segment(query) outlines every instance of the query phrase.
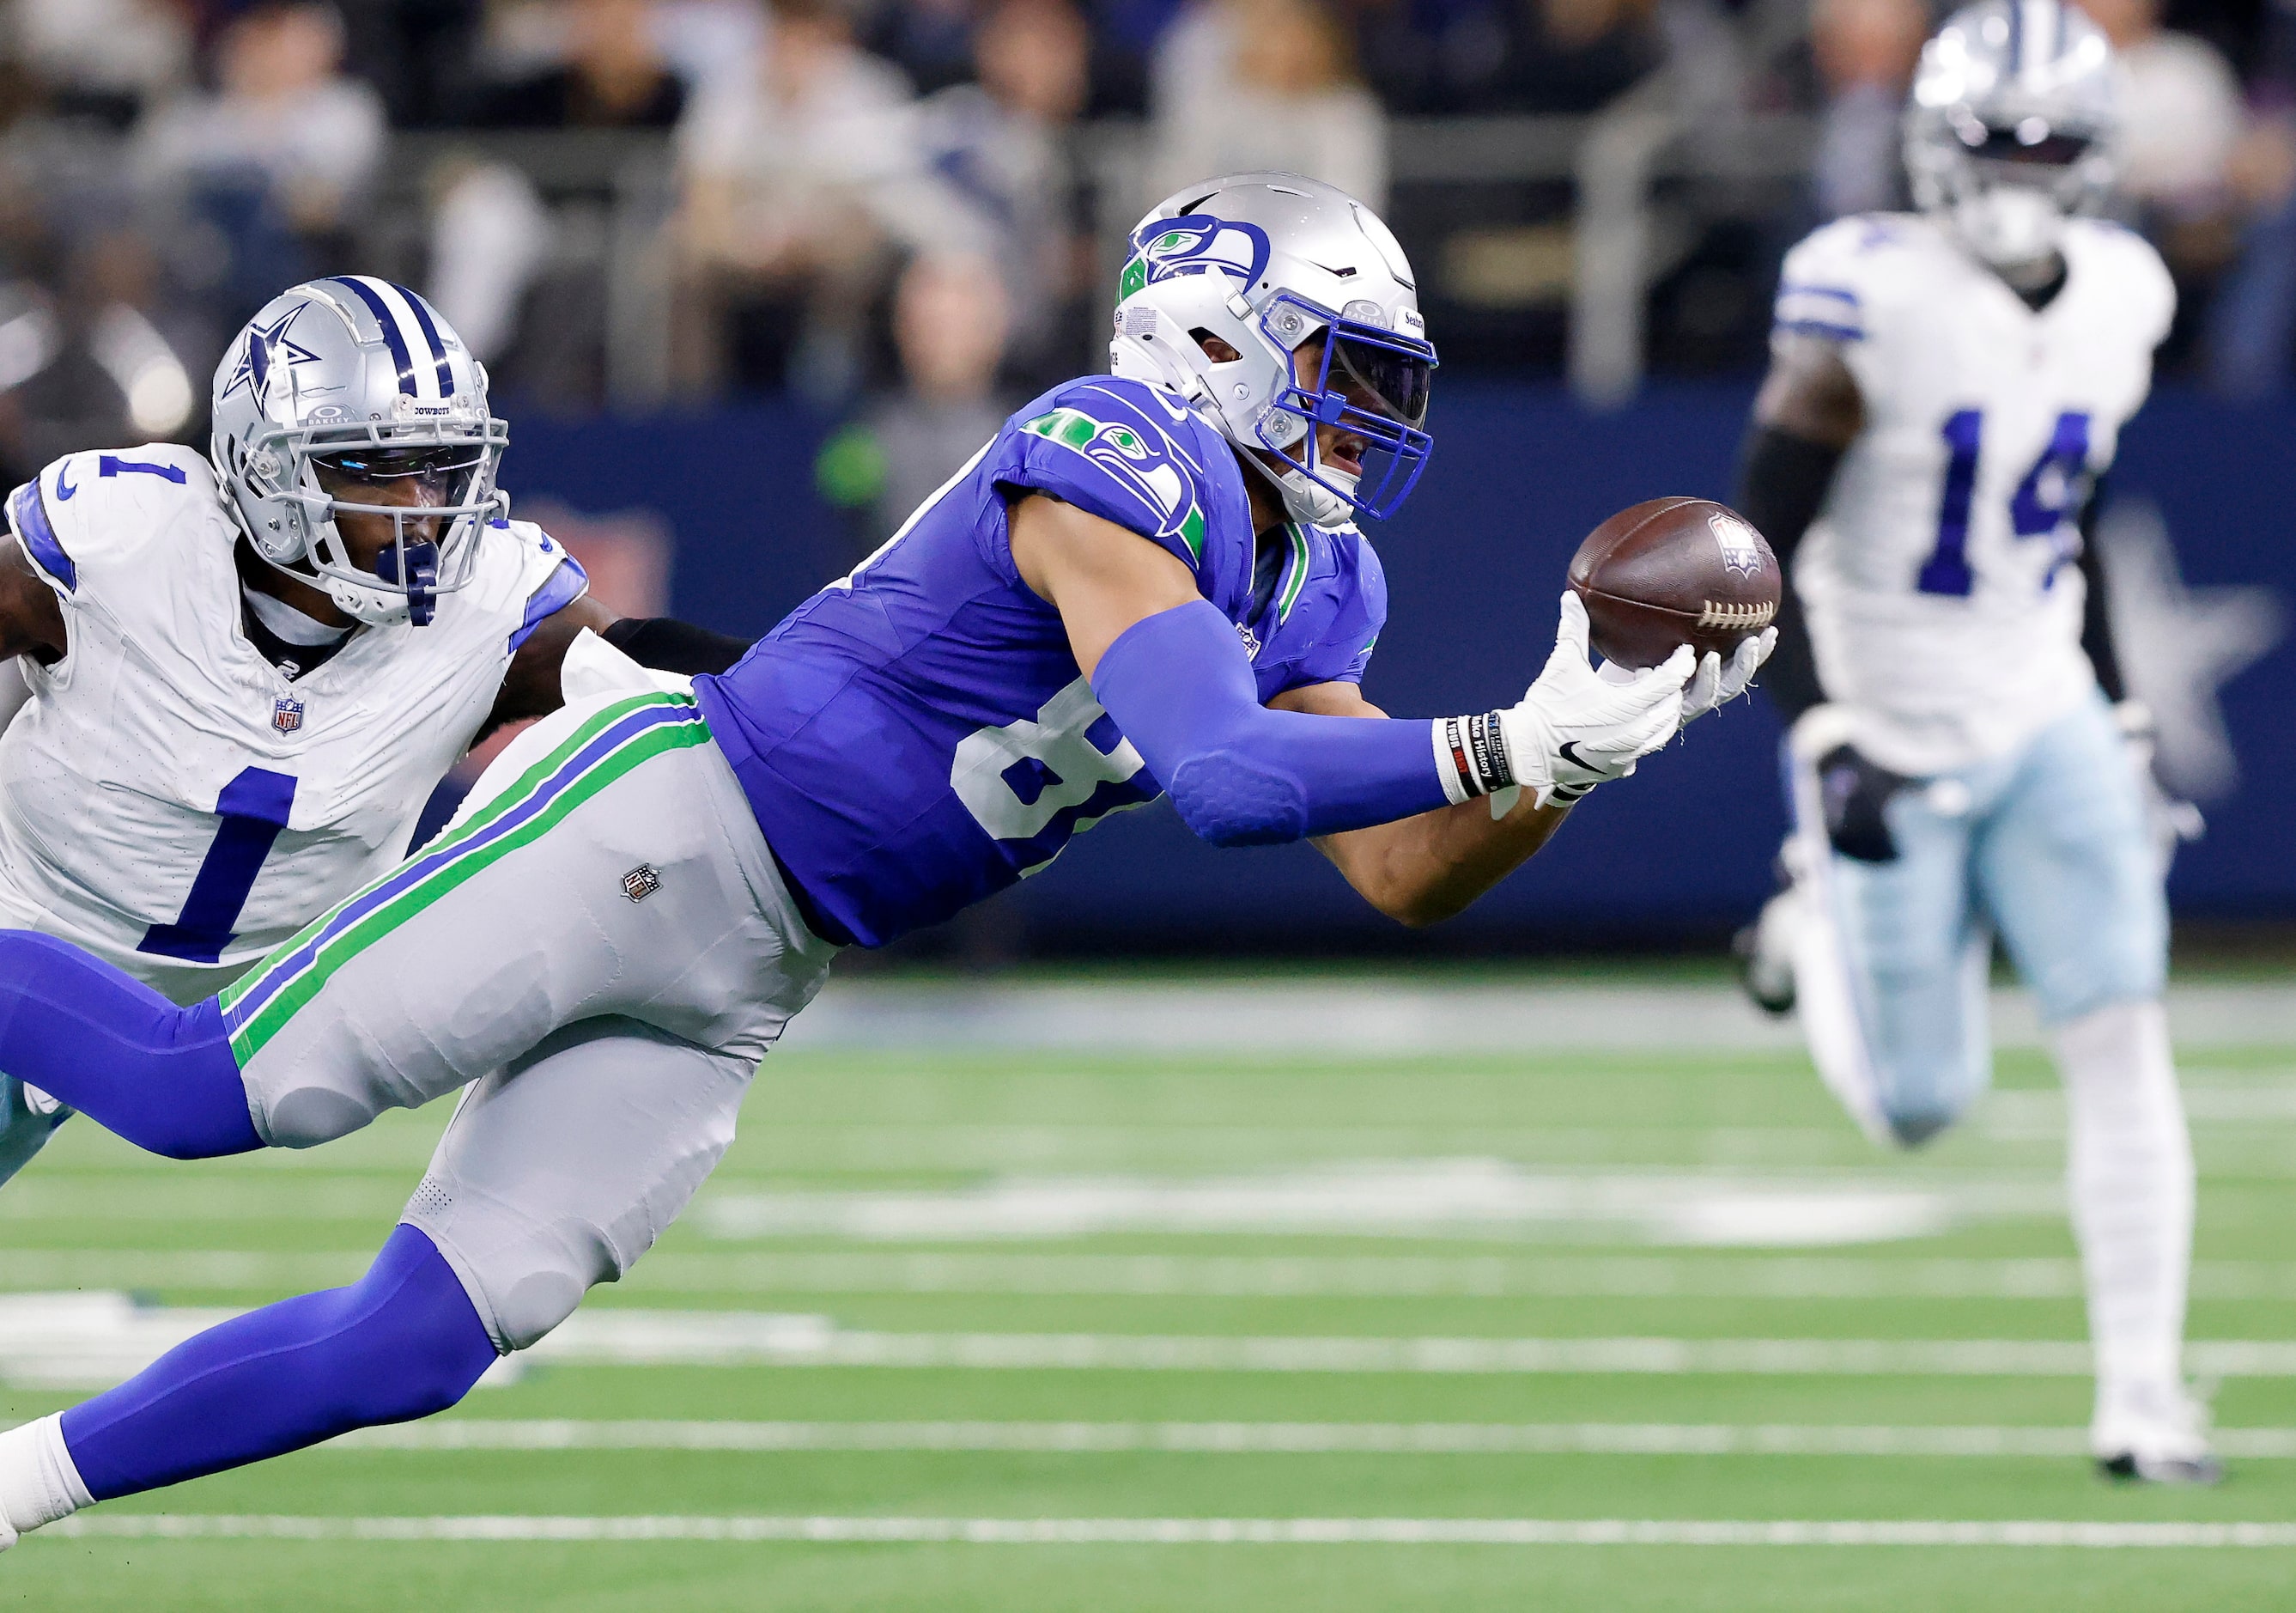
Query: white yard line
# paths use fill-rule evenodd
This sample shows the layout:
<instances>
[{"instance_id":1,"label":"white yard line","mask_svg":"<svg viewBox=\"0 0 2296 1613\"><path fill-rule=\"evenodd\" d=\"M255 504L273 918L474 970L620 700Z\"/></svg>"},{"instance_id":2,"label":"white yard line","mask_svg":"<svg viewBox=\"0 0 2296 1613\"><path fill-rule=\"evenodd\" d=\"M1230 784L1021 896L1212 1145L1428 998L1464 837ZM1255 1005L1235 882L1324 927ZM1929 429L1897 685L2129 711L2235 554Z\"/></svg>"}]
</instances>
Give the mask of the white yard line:
<instances>
[{"instance_id":1,"label":"white yard line","mask_svg":"<svg viewBox=\"0 0 2296 1613\"><path fill-rule=\"evenodd\" d=\"M735 1311L669 1311L605 1306L578 1313L537 1345L503 1363L509 1376L528 1364L595 1367L735 1367L1258 1373L2087 1377L2090 1348L2080 1340L1947 1339L1251 1336L1081 1333L901 1332L843 1329L825 1316ZM144 1307L120 1293L0 1296L0 1379L24 1386L75 1387L118 1382L183 1340L236 1313L229 1309ZM2213 1377L2296 1377L2296 1341L2205 1340L2188 1344L2185 1360L2194 1373Z\"/></svg>"},{"instance_id":2,"label":"white yard line","mask_svg":"<svg viewBox=\"0 0 2296 1613\"><path fill-rule=\"evenodd\" d=\"M1718 1247L1817 1247L1931 1237L1971 1220L2062 1215L2062 1185L2046 1178L1991 1178L1944 1188L1849 1173L1758 1175L1644 1169L1592 1173L1533 1170L1501 1158L1469 1156L1447 1158L1374 1158L1210 1177L1111 1175L1019 1176L952 1189L713 1191L694 1207L702 1230L727 1240L805 1238L867 1242L1059 1240L1112 1234L1521 1238L1598 1235L1604 1241Z\"/></svg>"},{"instance_id":3,"label":"white yard line","mask_svg":"<svg viewBox=\"0 0 2296 1613\"><path fill-rule=\"evenodd\" d=\"M104 1513L78 1514L29 1537L35 1548L45 1538L184 1539L493 1543L661 1542L1034 1544L1499 1545L1876 1546L2194 1550L2296 1548L2296 1523L2124 1523L2046 1520L1903 1521L1339 1518L973 1518L942 1517L660 1516L525 1516L358 1517Z\"/></svg>"},{"instance_id":4,"label":"white yard line","mask_svg":"<svg viewBox=\"0 0 2296 1613\"><path fill-rule=\"evenodd\" d=\"M319 1447L330 1452L630 1451L1112 1453L1456 1455L1572 1454L2001 1458L2078 1458L2088 1451L2086 1431L2078 1428L2007 1426L1903 1427L1843 1425L910 1421L906 1422L504 1420L457 1419L369 1428ZM2296 1428L2217 1429L2212 1439L2220 1454L2243 1459L2296 1459Z\"/></svg>"},{"instance_id":5,"label":"white yard line","mask_svg":"<svg viewBox=\"0 0 2296 1613\"><path fill-rule=\"evenodd\" d=\"M1078 1255L988 1252L670 1252L653 1253L622 1286L630 1294L925 1294L992 1297L1013 1295L1283 1298L1539 1297L2064 1300L2083 1295L2080 1268L2070 1259L1879 1258L1808 1255ZM11 1249L0 1262L0 1293L91 1288L262 1289L316 1288L348 1281L366 1268L371 1251L285 1252L241 1249ZM2212 1300L2296 1300L2296 1263L2203 1260L2192 1271L2194 1297Z\"/></svg>"},{"instance_id":6,"label":"white yard line","mask_svg":"<svg viewBox=\"0 0 2296 1613\"><path fill-rule=\"evenodd\" d=\"M533 1360L568 1365L773 1365L927 1370L1042 1370L1261 1373L2087 1377L2093 1368L2089 1346L2076 1340L1924 1340L1770 1338L1193 1336L1107 1334L898 1333L840 1329L821 1317L605 1309L582 1313L529 1353ZM2214 1377L2296 1377L2296 1342L2194 1341L2185 1351L2191 1370Z\"/></svg>"},{"instance_id":7,"label":"white yard line","mask_svg":"<svg viewBox=\"0 0 2296 1613\"><path fill-rule=\"evenodd\" d=\"M791 1026L783 1045L791 1049L914 1048L928 1050L1022 1049L1158 1053L1178 1049L1247 1057L1312 1054L1364 1057L1586 1049L1799 1050L1799 1026L1766 1019L1728 985L1563 985L1526 981L1444 986L1375 975L1349 979L1210 980L1147 983L909 983L837 978ZM2253 983L2172 987L2168 997L2172 1029L2180 1048L2273 1045L2296 1040L2296 987ZM1995 992L1991 1020L1997 1046L2044 1045L2029 998L2020 992Z\"/></svg>"}]
</instances>

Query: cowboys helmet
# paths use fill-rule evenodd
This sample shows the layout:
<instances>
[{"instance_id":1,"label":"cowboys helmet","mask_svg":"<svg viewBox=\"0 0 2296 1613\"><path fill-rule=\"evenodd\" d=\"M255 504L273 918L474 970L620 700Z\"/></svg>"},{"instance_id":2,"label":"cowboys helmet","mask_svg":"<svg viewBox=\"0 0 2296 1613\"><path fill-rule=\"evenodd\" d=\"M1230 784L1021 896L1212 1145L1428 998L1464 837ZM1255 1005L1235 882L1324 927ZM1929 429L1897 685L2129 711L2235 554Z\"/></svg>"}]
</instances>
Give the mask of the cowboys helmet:
<instances>
[{"instance_id":1,"label":"cowboys helmet","mask_svg":"<svg viewBox=\"0 0 2296 1613\"><path fill-rule=\"evenodd\" d=\"M1111 358L1114 374L1174 391L1198 408L1277 488L1292 519L1330 526L1359 513L1383 519L1402 504L1423 468L1432 440L1423 428L1437 355L1425 336L1411 267L1391 233L1372 211L1331 185L1294 174L1257 171L1191 185L1158 204L1135 228L1119 285ZM1320 460L1314 425L1337 425L1368 445L1361 475ZM1324 336L1311 382L1296 375L1294 351ZM1215 359L1202 342L1216 336L1237 357Z\"/></svg>"},{"instance_id":2,"label":"cowboys helmet","mask_svg":"<svg viewBox=\"0 0 2296 1613\"><path fill-rule=\"evenodd\" d=\"M474 572L482 526L507 514L507 499L494 485L508 426L488 412L486 372L444 319L415 292L369 276L341 276L297 284L266 305L228 347L213 379L210 457L229 514L261 557L283 572L319 587L348 615L372 625L430 621L439 596L463 587ZM403 505L362 503L333 495L321 482L323 467L338 485L418 476L438 485L439 501ZM357 564L337 525L343 514L388 517L394 538L370 568Z\"/></svg>"},{"instance_id":3,"label":"cowboys helmet","mask_svg":"<svg viewBox=\"0 0 2296 1613\"><path fill-rule=\"evenodd\" d=\"M2106 37L2080 11L2062 0L1981 0L1954 13L1923 51L1904 125L1904 154L1916 202L1924 212L1941 217L1980 259L1999 267L2035 263L2055 252L2067 217L2098 208L2113 182L2117 68Z\"/></svg>"}]
</instances>

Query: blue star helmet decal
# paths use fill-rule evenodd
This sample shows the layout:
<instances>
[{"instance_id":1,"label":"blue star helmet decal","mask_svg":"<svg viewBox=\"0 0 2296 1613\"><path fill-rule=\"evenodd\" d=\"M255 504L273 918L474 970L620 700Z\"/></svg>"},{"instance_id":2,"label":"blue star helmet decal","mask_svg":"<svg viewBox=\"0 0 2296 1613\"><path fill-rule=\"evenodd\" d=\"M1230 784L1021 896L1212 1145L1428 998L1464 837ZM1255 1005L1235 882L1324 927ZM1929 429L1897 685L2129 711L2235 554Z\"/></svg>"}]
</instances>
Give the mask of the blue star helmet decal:
<instances>
[{"instance_id":1,"label":"blue star helmet decal","mask_svg":"<svg viewBox=\"0 0 2296 1613\"><path fill-rule=\"evenodd\" d=\"M239 363L220 397L230 398L244 384L259 405L266 395L274 364L283 360L288 366L319 361L320 356L295 342L288 334L289 327L310 304L305 301L295 305L269 326L251 324Z\"/></svg>"}]
</instances>

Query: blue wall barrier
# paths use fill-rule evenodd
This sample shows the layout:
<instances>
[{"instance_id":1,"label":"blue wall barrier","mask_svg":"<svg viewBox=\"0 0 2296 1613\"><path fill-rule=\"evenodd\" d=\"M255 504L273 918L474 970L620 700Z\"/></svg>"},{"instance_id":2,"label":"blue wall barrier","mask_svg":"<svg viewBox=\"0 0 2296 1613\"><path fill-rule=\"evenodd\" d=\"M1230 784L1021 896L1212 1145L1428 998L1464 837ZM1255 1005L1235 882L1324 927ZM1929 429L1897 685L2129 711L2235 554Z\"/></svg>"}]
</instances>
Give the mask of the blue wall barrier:
<instances>
[{"instance_id":1,"label":"blue wall barrier","mask_svg":"<svg viewBox=\"0 0 2296 1613\"><path fill-rule=\"evenodd\" d=\"M1434 462L1403 514L1373 531L1391 581L1391 618L1365 686L1371 698L1398 713L1431 714L1512 702L1546 659L1567 559L1587 531L1620 506L1664 493L1726 497L1751 391L1734 386L1664 391L1620 416L1589 416L1554 389L1463 383L1442 391ZM1775 762L1778 727L1759 699L1701 723L1632 781L1594 794L1547 851L1438 936L1447 944L1515 948L1590 941L1665 942L1742 922L1765 897L1784 822ZM587 512L651 508L675 535L672 603L679 613L727 631L758 632L857 557L844 527L812 495L810 465L824 426L793 407L567 424L531 416L518 422L505 480L520 496L551 496ZM1156 945L1279 945L1307 950L1382 944L1401 934L1363 905L1308 847L1218 852L1193 841L1162 804L1106 821L996 906L1032 939ZM2148 498L2161 513L2190 589L2262 588L2295 601L2296 409L2238 407L2174 394L2155 400L2126 435L2114 496ZM2182 917L2296 921L2296 848L2288 802L2296 797L2296 726L2287 712L2296 649L2285 640L2224 686L2220 705L2243 777L2233 794L2208 804L2209 834L2179 854L2171 892Z\"/></svg>"}]
</instances>

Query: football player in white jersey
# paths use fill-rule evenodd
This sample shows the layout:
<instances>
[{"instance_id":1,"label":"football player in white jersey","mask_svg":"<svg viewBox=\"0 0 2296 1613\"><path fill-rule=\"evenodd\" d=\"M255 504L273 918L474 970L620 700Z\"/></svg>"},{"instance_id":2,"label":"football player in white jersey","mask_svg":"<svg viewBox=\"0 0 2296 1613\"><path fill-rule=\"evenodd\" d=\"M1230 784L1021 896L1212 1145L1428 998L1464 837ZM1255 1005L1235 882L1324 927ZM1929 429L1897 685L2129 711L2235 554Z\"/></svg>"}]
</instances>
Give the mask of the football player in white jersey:
<instances>
[{"instance_id":1,"label":"football player in white jersey","mask_svg":"<svg viewBox=\"0 0 2296 1613\"><path fill-rule=\"evenodd\" d=\"M2084 1263L2097 1375L2092 1449L2110 1473L2156 1482L2209 1482L2219 1476L2179 1367L2194 1203L2194 1169L2164 1015L2167 915L2138 708L2121 701L2082 519L2123 426L2142 402L2175 302L2168 273L2149 244L2089 214L2112 179L2114 61L2103 34L2060 0L1983 0L1954 14L1923 52L1904 128L1918 215L1849 217L1816 231L1785 259L1770 373L1758 399L1739 503L1788 561L1792 583L1768 687L1791 723L1789 885L1744 940L1750 991L1774 1011L1797 1006L1818 1070L1869 1135L1912 1147L1954 1123L1990 1083L1987 977L1996 933L2038 1000L2068 1097L2072 1222Z\"/></svg>"},{"instance_id":2,"label":"football player in white jersey","mask_svg":"<svg viewBox=\"0 0 2296 1613\"><path fill-rule=\"evenodd\" d=\"M184 1004L216 992L327 907L404 856L417 817L438 779L484 731L559 707L562 661L585 627L651 664L675 671L723 671L748 644L664 620L621 619L586 596L583 569L534 523L512 521L495 480L508 427L489 411L484 370L422 297L381 280L349 276L311 282L275 298L229 347L215 375L211 457L170 444L67 456L13 493L6 507L14 541L0 547L0 656L20 656L20 704L0 745L0 928L36 929L74 942ZM64 1116L40 1094L0 1074L0 1182L21 1167Z\"/></svg>"}]
</instances>

